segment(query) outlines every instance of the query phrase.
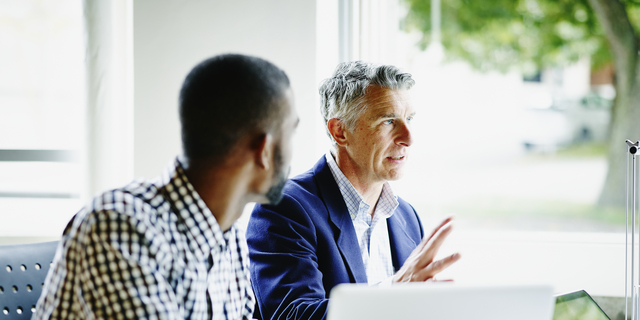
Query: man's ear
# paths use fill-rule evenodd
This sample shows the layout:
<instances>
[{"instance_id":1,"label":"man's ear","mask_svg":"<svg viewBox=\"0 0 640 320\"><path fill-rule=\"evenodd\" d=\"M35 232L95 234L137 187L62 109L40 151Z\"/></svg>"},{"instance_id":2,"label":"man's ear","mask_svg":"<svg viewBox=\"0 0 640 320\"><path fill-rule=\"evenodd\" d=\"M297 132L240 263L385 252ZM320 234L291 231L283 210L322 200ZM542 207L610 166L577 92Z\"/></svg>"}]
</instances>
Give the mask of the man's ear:
<instances>
[{"instance_id":1,"label":"man's ear","mask_svg":"<svg viewBox=\"0 0 640 320\"><path fill-rule=\"evenodd\" d=\"M271 161L274 148L274 140L272 135L268 133L265 133L256 138L255 149L255 160L257 165L262 168L266 170L270 170Z\"/></svg>"},{"instance_id":2,"label":"man's ear","mask_svg":"<svg viewBox=\"0 0 640 320\"><path fill-rule=\"evenodd\" d=\"M341 120L336 118L328 119L327 127L331 135L336 142L340 146L346 146L347 144L346 130L344 122Z\"/></svg>"}]
</instances>

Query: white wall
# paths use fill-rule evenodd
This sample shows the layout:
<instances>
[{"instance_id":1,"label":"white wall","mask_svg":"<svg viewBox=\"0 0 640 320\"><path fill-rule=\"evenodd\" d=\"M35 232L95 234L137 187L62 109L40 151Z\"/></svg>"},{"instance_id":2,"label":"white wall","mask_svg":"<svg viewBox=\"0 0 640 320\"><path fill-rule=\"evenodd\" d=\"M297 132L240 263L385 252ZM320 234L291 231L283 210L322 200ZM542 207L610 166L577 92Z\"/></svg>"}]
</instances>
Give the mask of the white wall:
<instances>
[{"instance_id":1,"label":"white wall","mask_svg":"<svg viewBox=\"0 0 640 320\"><path fill-rule=\"evenodd\" d=\"M269 60L284 70L290 78L301 122L294 140L295 155L292 165L292 175L308 169L320 156L313 147L317 134L325 134L316 130L314 123L320 119L317 109L316 63L316 1L285 0L257 1L253 0L209 1L134 0L134 29L134 176L150 178L158 175L162 170L180 151L180 139L177 103L180 86L189 70L199 62L214 55L231 52L253 55Z\"/></svg>"}]
</instances>

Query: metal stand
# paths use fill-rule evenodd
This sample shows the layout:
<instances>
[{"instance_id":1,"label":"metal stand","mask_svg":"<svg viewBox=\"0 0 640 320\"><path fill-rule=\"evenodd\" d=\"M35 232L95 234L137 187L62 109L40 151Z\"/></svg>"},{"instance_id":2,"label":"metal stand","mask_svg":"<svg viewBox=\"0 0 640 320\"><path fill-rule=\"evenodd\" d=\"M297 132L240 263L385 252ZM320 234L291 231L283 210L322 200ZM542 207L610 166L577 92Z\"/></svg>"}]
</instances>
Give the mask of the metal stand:
<instances>
[{"instance_id":1,"label":"metal stand","mask_svg":"<svg viewBox=\"0 0 640 320\"><path fill-rule=\"evenodd\" d=\"M630 140L625 140L628 147L627 163L626 172L627 170L626 189L626 229L625 238L626 242L625 247L625 320L628 319L628 290L631 289L632 300L631 301L632 307L631 320L640 320L640 288L640 282L635 278L640 272L640 262L638 265L638 270L636 270L636 259L635 255L636 251L635 245L636 225L636 187L637 185L636 154L640 148L640 140L634 143ZM631 212L631 267L629 272L629 263L628 259L629 247L629 208L630 204L632 209ZM629 163L631 160L631 174L629 171ZM637 233L640 239L640 228ZM631 281L628 280L630 274ZM640 252L637 254L640 256Z\"/></svg>"}]
</instances>

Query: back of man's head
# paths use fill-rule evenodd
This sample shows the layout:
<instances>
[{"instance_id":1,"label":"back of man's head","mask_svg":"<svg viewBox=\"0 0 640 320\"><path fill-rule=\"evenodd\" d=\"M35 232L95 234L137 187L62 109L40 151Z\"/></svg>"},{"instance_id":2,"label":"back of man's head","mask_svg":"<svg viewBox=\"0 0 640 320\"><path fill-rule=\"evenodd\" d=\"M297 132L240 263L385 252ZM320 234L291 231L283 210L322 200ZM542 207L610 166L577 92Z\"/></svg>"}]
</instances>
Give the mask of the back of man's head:
<instances>
[{"instance_id":1,"label":"back of man's head","mask_svg":"<svg viewBox=\"0 0 640 320\"><path fill-rule=\"evenodd\" d=\"M180 91L179 106L183 154L189 160L204 159L221 163L242 138L250 134L256 134L276 132L281 114L280 99L284 99L284 93L290 85L287 75L280 69L268 61L259 58L235 54L228 54L212 57L202 62L193 68L187 76Z\"/></svg>"},{"instance_id":2,"label":"back of man's head","mask_svg":"<svg viewBox=\"0 0 640 320\"><path fill-rule=\"evenodd\" d=\"M347 128L351 131L355 128L356 122L360 115L366 110L366 106L363 102L368 87L375 85L396 90L409 90L415 83L410 74L403 72L395 66L387 65L377 65L360 61L343 62L337 66L332 77L324 80L319 88L321 107L321 113L324 119L326 125L329 120L333 118L341 119L345 124ZM327 129L327 135L331 136Z\"/></svg>"}]
</instances>

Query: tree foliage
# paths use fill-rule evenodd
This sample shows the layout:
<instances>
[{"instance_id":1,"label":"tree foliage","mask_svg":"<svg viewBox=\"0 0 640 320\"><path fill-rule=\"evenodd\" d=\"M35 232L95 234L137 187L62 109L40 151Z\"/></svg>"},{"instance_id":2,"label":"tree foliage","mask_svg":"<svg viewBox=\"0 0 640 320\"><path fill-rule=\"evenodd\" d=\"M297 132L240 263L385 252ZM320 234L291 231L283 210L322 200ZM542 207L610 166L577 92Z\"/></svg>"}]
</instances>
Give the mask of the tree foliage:
<instances>
[{"instance_id":1,"label":"tree foliage","mask_svg":"<svg viewBox=\"0 0 640 320\"><path fill-rule=\"evenodd\" d=\"M576 61L582 57L589 56L595 69L610 62L612 58L608 46L607 40L591 6L584 0L441 0L441 39L449 58L466 60L478 69L508 71L515 67L526 74L531 74L545 67L560 66ZM405 0L410 8L404 21L405 29L422 31L421 48L426 47L431 40L431 0ZM640 28L640 0L629 0L624 3L629 17L637 32Z\"/></svg>"},{"instance_id":2,"label":"tree foliage","mask_svg":"<svg viewBox=\"0 0 640 320\"><path fill-rule=\"evenodd\" d=\"M636 124L640 116L640 0L441 0L442 40L449 57L466 60L480 70L507 70L518 67L525 75L550 66L561 66L586 56L590 57L594 68L610 63L615 69L615 82L616 96L612 110L608 144L608 173L598 201L599 206L625 206L625 152L623 148L625 139L640 140L640 127ZM430 0L406 0L410 10L404 22L407 29L417 29L424 34L420 45L425 46L431 41Z\"/></svg>"}]
</instances>

